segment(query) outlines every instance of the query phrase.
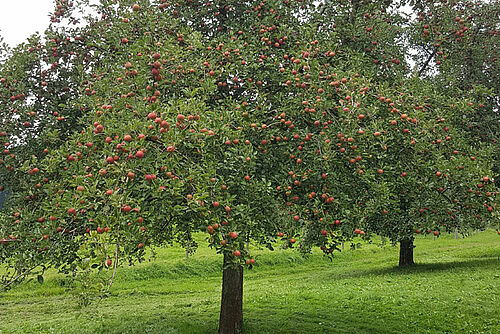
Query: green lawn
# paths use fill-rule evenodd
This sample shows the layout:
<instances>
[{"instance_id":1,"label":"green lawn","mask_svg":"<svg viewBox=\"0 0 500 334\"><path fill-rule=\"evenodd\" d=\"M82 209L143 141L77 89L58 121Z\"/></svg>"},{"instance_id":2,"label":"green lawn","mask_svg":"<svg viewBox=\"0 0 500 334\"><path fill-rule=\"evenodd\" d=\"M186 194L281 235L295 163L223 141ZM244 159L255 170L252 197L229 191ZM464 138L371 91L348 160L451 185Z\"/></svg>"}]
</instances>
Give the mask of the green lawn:
<instances>
[{"instance_id":1,"label":"green lawn","mask_svg":"<svg viewBox=\"0 0 500 334\"><path fill-rule=\"evenodd\" d=\"M254 251L258 264L254 269L245 271L244 296L244 333L500 333L500 238L495 231L489 230L465 239L455 240L453 236L441 236L436 242L430 237L421 237L416 240L415 258L417 265L410 269L396 268L398 248L366 245L360 250L340 252L332 262L317 253L305 260L295 251ZM155 261L121 269L111 291L111 296L87 308L79 309L74 296L65 291L63 276L52 273L48 275L43 285L33 282L25 283L0 296L0 333L216 333L221 289L220 258L210 249L202 248L188 260L183 259L184 250L177 248L159 250L159 256Z\"/></svg>"}]
</instances>

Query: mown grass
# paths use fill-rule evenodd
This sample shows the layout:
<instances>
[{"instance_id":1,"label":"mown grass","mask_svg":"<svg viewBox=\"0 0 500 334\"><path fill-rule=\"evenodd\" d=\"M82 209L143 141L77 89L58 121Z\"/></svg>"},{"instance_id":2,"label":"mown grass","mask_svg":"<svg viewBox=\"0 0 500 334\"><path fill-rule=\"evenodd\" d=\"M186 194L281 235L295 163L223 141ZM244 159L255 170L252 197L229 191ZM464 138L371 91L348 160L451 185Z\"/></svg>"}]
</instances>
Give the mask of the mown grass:
<instances>
[{"instance_id":1,"label":"mown grass","mask_svg":"<svg viewBox=\"0 0 500 334\"><path fill-rule=\"evenodd\" d=\"M418 265L404 269L396 268L398 248L365 245L359 250L342 252L331 262L316 252L306 260L294 251L277 251L253 250L258 264L253 270L245 270L244 296L244 333L500 333L500 237L490 230L465 239L456 240L451 236L442 236L436 242L430 237L421 237L416 240L415 258ZM50 272L43 285L33 282L23 284L0 296L0 333L216 333L221 287L221 258L210 249L202 248L188 260L184 260L184 252L181 248L160 249L157 260L121 269L108 297L98 303L82 309L78 308L75 298L67 292L62 275Z\"/></svg>"}]
</instances>

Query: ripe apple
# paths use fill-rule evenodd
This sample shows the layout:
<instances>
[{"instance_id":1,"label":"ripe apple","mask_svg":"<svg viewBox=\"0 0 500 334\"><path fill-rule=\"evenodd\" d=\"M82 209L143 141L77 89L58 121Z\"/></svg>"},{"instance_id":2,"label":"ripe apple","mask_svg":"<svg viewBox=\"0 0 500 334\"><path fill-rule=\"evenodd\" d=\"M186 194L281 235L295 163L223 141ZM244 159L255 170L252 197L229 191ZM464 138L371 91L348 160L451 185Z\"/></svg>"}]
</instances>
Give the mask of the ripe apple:
<instances>
[{"instance_id":1,"label":"ripe apple","mask_svg":"<svg viewBox=\"0 0 500 334\"><path fill-rule=\"evenodd\" d=\"M129 212L131 211L131 207L128 205L126 205L122 207L121 210L123 212Z\"/></svg>"},{"instance_id":2,"label":"ripe apple","mask_svg":"<svg viewBox=\"0 0 500 334\"><path fill-rule=\"evenodd\" d=\"M214 229L210 224L207 228L208 233L211 235L213 235L214 231Z\"/></svg>"}]
</instances>

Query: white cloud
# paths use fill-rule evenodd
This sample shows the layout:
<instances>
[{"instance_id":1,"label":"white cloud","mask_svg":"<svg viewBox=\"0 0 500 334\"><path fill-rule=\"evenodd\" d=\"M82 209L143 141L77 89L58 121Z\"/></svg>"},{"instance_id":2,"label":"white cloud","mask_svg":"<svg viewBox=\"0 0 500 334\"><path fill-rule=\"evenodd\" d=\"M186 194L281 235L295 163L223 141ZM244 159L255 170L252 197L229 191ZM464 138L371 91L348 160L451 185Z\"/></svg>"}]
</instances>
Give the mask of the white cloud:
<instances>
[{"instance_id":1,"label":"white cloud","mask_svg":"<svg viewBox=\"0 0 500 334\"><path fill-rule=\"evenodd\" d=\"M26 40L31 35L37 31L42 32L47 28L50 23L49 13L53 12L54 8L54 0L0 0L0 34L4 37L4 41L12 47Z\"/></svg>"}]
</instances>

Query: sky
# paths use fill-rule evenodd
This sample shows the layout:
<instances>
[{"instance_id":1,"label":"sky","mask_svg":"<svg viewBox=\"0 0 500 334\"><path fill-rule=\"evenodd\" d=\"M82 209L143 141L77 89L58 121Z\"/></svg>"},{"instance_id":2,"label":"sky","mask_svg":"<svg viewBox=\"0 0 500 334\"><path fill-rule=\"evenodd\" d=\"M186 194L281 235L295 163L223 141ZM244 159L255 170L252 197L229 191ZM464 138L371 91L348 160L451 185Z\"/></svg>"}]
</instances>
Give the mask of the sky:
<instances>
[{"instance_id":1,"label":"sky","mask_svg":"<svg viewBox=\"0 0 500 334\"><path fill-rule=\"evenodd\" d=\"M1 4L0 13L0 33L6 43L12 47L24 41L31 35L37 31L42 32L47 28L50 22L49 15L54 9L53 0L0 0Z\"/></svg>"}]
</instances>

